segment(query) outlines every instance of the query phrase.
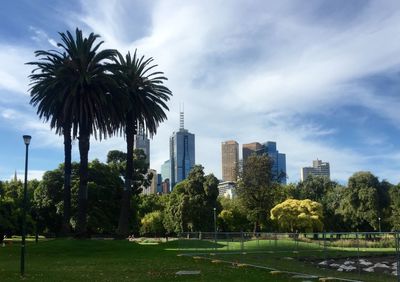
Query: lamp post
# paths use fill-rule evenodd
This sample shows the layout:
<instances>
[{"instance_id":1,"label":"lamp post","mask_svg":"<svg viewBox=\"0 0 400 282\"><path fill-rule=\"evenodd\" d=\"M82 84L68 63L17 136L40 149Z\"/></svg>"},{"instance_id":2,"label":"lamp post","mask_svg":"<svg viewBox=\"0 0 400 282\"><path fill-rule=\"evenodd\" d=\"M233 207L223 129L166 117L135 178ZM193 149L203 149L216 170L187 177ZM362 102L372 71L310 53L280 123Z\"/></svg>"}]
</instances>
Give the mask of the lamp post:
<instances>
[{"instance_id":1,"label":"lamp post","mask_svg":"<svg viewBox=\"0 0 400 282\"><path fill-rule=\"evenodd\" d=\"M28 162L28 148L31 140L31 136L27 135L24 135L23 138L26 147L25 164L25 175L24 186L23 203L22 212L23 210L22 219L22 236L21 249L21 253L20 270L21 276L24 276L25 268L25 246L26 220L27 198L27 184Z\"/></svg>"},{"instance_id":2,"label":"lamp post","mask_svg":"<svg viewBox=\"0 0 400 282\"><path fill-rule=\"evenodd\" d=\"M215 244L217 241L217 235L216 231L217 233L216 216L216 209L214 206L213 210L214 218L214 234Z\"/></svg>"},{"instance_id":3,"label":"lamp post","mask_svg":"<svg viewBox=\"0 0 400 282\"><path fill-rule=\"evenodd\" d=\"M379 231L381 234L381 219L382 218L378 217L379 227Z\"/></svg>"}]
</instances>

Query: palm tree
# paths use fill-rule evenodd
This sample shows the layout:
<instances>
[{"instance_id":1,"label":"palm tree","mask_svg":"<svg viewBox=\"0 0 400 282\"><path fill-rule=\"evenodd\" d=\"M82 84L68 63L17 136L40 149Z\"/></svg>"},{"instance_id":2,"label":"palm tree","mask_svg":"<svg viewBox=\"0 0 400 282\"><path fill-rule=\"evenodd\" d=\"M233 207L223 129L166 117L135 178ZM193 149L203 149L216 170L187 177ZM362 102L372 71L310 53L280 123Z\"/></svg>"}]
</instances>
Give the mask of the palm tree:
<instances>
[{"instance_id":1,"label":"palm tree","mask_svg":"<svg viewBox=\"0 0 400 282\"><path fill-rule=\"evenodd\" d=\"M134 137L137 133L137 128L140 126L146 129L151 136L155 134L158 126L160 122L164 121L167 117L164 111L169 110L166 104L172 94L172 92L162 84L168 79L160 72L150 72L158 65L152 65L153 58L145 59L144 56L138 58L135 50L133 58L129 52L124 58L119 52L115 61L116 71L116 77L120 86L120 92L126 95L129 100L124 112L124 118L120 123L120 127L122 127L126 138L127 152L127 157L124 189L121 201L121 207L117 234L121 236L127 236L129 233L129 220L130 204L132 192L136 193L139 191L132 191L133 185L133 155Z\"/></svg>"},{"instance_id":2,"label":"palm tree","mask_svg":"<svg viewBox=\"0 0 400 282\"><path fill-rule=\"evenodd\" d=\"M26 63L36 67L29 77L32 81L30 91L31 98L30 103L37 108L37 115L46 122L50 121L50 128L55 129L57 134L64 136L64 153L65 157L64 164L64 180L63 215L62 234L66 235L70 233L71 201L71 152L72 148L71 127L71 120L67 109L64 104L67 88L62 77L62 67L67 58L65 53L42 51L44 50L35 51L35 56L39 58L40 62L34 62Z\"/></svg>"},{"instance_id":3,"label":"palm tree","mask_svg":"<svg viewBox=\"0 0 400 282\"><path fill-rule=\"evenodd\" d=\"M49 97L50 100L55 99L62 103L62 107L64 115L63 120L71 123L70 129L73 138L78 138L79 142L80 164L79 174L80 178L78 197L78 210L76 230L78 236L85 236L87 232L87 209L88 155L90 143L90 136L104 138L112 134L116 129L113 125L117 124L112 120L121 120L119 108L119 101L110 93L115 93L116 83L112 75L108 70L110 63L116 54L116 50L107 49L98 51L103 42L96 42L98 35L91 33L88 37L84 38L81 30L76 29L75 34L75 38L69 31L60 34L62 42L56 45L65 53L58 51L50 51L44 54L46 59L62 55L63 59L57 71L56 79L61 81L62 94ZM38 64L38 70L42 66Z\"/></svg>"}]
</instances>

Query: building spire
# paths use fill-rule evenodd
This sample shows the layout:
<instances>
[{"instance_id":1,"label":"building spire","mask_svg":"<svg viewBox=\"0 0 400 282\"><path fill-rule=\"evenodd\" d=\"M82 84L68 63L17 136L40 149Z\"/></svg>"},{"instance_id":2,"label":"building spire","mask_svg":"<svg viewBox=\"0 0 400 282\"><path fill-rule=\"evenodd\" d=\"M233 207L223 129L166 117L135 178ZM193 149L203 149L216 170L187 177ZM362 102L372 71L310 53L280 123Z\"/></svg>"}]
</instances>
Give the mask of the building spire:
<instances>
[{"instance_id":1,"label":"building spire","mask_svg":"<svg viewBox=\"0 0 400 282\"><path fill-rule=\"evenodd\" d=\"M180 130L183 130L184 128L184 104L182 104L182 108L180 105Z\"/></svg>"},{"instance_id":2,"label":"building spire","mask_svg":"<svg viewBox=\"0 0 400 282\"><path fill-rule=\"evenodd\" d=\"M17 171L15 169L14 179L12 180L17 181Z\"/></svg>"}]
</instances>

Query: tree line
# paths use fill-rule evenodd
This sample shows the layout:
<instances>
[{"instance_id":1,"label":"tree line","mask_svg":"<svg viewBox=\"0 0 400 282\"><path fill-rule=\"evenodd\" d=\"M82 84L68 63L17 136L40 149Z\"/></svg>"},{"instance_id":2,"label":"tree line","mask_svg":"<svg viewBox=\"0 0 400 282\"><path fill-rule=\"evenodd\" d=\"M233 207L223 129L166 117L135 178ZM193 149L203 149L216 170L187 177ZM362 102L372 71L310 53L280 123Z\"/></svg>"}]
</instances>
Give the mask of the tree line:
<instances>
[{"instance_id":1,"label":"tree line","mask_svg":"<svg viewBox=\"0 0 400 282\"><path fill-rule=\"evenodd\" d=\"M230 199L218 194L218 178L211 174L205 175L202 165L196 165L191 171L187 179L177 184L170 194L152 195L132 194L130 200L132 204L128 212L128 234L155 236L173 235L181 232L214 231L214 207L217 218L216 222L218 231L312 232L323 231L329 232L356 231L389 231L398 230L400 226L400 185L394 185L384 180L380 180L370 172L356 172L350 177L346 186L339 184L324 177L309 176L305 181L294 184L283 185L273 180L271 173L272 161L266 156L251 156L244 162L236 191L237 197ZM87 233L92 236L115 236L118 225L126 163L126 153L118 151L109 151L106 164L96 160L88 163L88 198ZM46 172L41 181L33 180L28 183L29 202L28 225L28 233L32 234L36 232L50 236L62 236L64 204L63 190L65 169L62 163L58 168ZM0 182L0 234L19 234L21 223L21 208L23 185L19 180ZM135 149L133 159L135 169L132 173L134 190L138 191L150 185L151 176L147 174L148 166L143 151ZM80 167L78 163L71 163L71 192L72 196L70 225L74 230L78 223L78 197L80 184L79 173Z\"/></svg>"}]
</instances>

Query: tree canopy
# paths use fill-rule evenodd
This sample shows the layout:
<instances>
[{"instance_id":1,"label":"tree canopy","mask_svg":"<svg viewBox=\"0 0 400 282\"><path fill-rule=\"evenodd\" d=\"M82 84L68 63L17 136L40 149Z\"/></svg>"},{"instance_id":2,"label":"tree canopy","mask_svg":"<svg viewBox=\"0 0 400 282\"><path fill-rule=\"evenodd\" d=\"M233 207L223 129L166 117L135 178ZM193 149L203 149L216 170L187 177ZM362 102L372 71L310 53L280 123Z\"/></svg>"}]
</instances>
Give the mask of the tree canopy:
<instances>
[{"instance_id":1,"label":"tree canopy","mask_svg":"<svg viewBox=\"0 0 400 282\"><path fill-rule=\"evenodd\" d=\"M323 224L322 220L323 218L322 205L317 202L312 201L308 199L303 200L289 199L275 206L270 212L271 219L275 221L279 227L281 231L290 232L318 232L323 230Z\"/></svg>"}]
</instances>

